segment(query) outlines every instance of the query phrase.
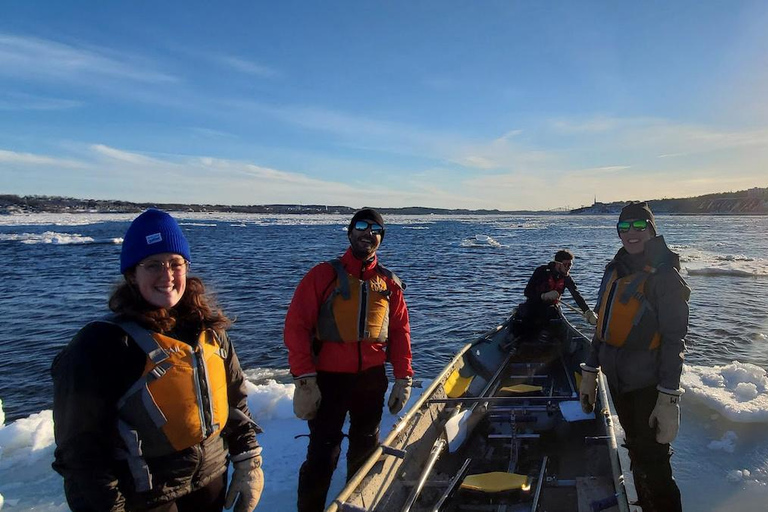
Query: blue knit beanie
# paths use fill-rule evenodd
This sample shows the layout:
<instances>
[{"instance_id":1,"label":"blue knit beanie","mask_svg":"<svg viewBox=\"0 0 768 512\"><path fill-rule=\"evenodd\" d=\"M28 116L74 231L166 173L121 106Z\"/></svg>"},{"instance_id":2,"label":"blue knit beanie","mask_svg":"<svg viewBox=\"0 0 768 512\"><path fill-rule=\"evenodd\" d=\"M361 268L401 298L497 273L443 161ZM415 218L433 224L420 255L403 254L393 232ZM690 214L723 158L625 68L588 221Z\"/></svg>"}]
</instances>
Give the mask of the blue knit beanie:
<instances>
[{"instance_id":1,"label":"blue knit beanie","mask_svg":"<svg viewBox=\"0 0 768 512\"><path fill-rule=\"evenodd\" d=\"M183 256L187 261L191 261L189 245L179 226L173 217L166 212L156 209L148 209L136 218L129 227L125 235L122 246L120 264L120 272L124 273L147 257L162 253L174 253Z\"/></svg>"}]
</instances>

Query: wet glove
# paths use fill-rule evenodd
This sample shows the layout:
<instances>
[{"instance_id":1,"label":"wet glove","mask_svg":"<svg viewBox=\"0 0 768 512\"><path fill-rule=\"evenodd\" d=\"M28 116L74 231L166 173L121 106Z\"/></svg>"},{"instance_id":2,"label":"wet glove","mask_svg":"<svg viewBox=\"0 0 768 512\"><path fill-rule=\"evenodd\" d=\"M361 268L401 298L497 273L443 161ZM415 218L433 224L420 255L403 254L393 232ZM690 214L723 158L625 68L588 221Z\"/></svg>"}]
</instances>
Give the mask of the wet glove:
<instances>
[{"instance_id":1,"label":"wet glove","mask_svg":"<svg viewBox=\"0 0 768 512\"><path fill-rule=\"evenodd\" d=\"M582 377L579 391L580 397L581 407L584 413L588 414L593 412L596 400L597 384L597 377L598 369L596 369L583 363L580 364Z\"/></svg>"},{"instance_id":2,"label":"wet glove","mask_svg":"<svg viewBox=\"0 0 768 512\"><path fill-rule=\"evenodd\" d=\"M295 387L293 401L294 412L297 417L304 420L309 420L315 417L321 401L321 393L317 384L316 378L316 374L307 374L294 379Z\"/></svg>"},{"instance_id":3,"label":"wet glove","mask_svg":"<svg viewBox=\"0 0 768 512\"><path fill-rule=\"evenodd\" d=\"M594 311L588 309L588 310L584 311L583 314L584 318L587 320L590 325L597 325L597 317Z\"/></svg>"},{"instance_id":4,"label":"wet glove","mask_svg":"<svg viewBox=\"0 0 768 512\"><path fill-rule=\"evenodd\" d=\"M412 380L410 377L396 379L388 400L388 407L391 414L396 414L401 411L408 400L411 392Z\"/></svg>"},{"instance_id":5,"label":"wet glove","mask_svg":"<svg viewBox=\"0 0 768 512\"><path fill-rule=\"evenodd\" d=\"M541 294L541 300L548 303L553 303L560 299L560 294L556 290L552 290Z\"/></svg>"},{"instance_id":6,"label":"wet glove","mask_svg":"<svg viewBox=\"0 0 768 512\"><path fill-rule=\"evenodd\" d=\"M649 418L649 427L656 428L656 441L661 444L669 444L675 439L678 433L680 422L680 415L679 400L683 390L673 390L661 387L657 387L659 392L656 404Z\"/></svg>"},{"instance_id":7,"label":"wet glove","mask_svg":"<svg viewBox=\"0 0 768 512\"><path fill-rule=\"evenodd\" d=\"M233 512L250 512L255 509L260 500L264 483L264 479L263 472L261 468L262 458L260 454L261 448L260 446L255 456L242 460L233 461L233 472L231 481L228 488L225 500L224 508L229 509L234 505Z\"/></svg>"}]
</instances>

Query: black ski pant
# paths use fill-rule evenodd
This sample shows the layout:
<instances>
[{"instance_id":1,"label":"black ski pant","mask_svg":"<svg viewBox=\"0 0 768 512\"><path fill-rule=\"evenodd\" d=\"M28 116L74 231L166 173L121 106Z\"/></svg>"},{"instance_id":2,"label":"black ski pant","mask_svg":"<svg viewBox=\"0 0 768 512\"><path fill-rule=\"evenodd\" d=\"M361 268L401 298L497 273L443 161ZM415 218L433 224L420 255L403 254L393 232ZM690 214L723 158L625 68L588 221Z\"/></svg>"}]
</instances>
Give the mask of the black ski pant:
<instances>
[{"instance_id":1,"label":"black ski pant","mask_svg":"<svg viewBox=\"0 0 768 512\"><path fill-rule=\"evenodd\" d=\"M224 508L224 500L227 490L227 472L225 471L223 475L213 479L213 481L204 487L185 495L170 502L146 510L146 512L221 512Z\"/></svg>"},{"instance_id":2,"label":"black ski pant","mask_svg":"<svg viewBox=\"0 0 768 512\"><path fill-rule=\"evenodd\" d=\"M528 300L518 306L514 320L513 327L513 334L515 337L520 336L527 336L535 334L539 332L544 328L548 326L551 320L556 320L560 318L558 306L537 301L532 301Z\"/></svg>"},{"instance_id":3,"label":"black ski pant","mask_svg":"<svg viewBox=\"0 0 768 512\"><path fill-rule=\"evenodd\" d=\"M624 393L611 389L611 394L622 426L626 434L625 443L630 455L637 494L644 512L681 512L682 508L680 491L672 475L670 459L673 452L669 444L661 444L656 441L656 429L649 427L648 422L657 400L658 392L655 385Z\"/></svg>"},{"instance_id":4,"label":"black ski pant","mask_svg":"<svg viewBox=\"0 0 768 512\"><path fill-rule=\"evenodd\" d=\"M351 478L378 445L379 429L388 382L383 364L356 374L318 372L317 381L321 394L321 403L315 418L308 421L310 437L306 460L300 468L297 503L299 512L319 512L324 510L331 479L339 458L341 442L344 436L342 429L348 412L350 419L348 438L349 444L347 455L347 479Z\"/></svg>"}]
</instances>

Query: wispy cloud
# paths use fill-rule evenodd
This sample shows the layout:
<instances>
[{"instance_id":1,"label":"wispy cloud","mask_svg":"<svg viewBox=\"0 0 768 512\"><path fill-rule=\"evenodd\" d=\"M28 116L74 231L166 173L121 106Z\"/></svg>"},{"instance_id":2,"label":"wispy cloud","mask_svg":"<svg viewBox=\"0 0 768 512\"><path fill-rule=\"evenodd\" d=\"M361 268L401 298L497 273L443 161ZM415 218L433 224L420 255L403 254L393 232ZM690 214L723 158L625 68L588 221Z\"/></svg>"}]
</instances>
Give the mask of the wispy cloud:
<instances>
[{"instance_id":1,"label":"wispy cloud","mask_svg":"<svg viewBox=\"0 0 768 512\"><path fill-rule=\"evenodd\" d=\"M16 164L34 166L42 166L66 168L79 168L87 166L87 163L69 159L53 157L30 153L17 152L5 150L0 150L0 163L5 164Z\"/></svg>"},{"instance_id":2,"label":"wispy cloud","mask_svg":"<svg viewBox=\"0 0 768 512\"><path fill-rule=\"evenodd\" d=\"M109 159L126 163L145 166L165 164L167 163L160 160L147 157L143 155L132 152L124 151L100 144L95 144L90 146L90 148L95 154L106 157Z\"/></svg>"},{"instance_id":3,"label":"wispy cloud","mask_svg":"<svg viewBox=\"0 0 768 512\"><path fill-rule=\"evenodd\" d=\"M584 120L562 119L556 119L549 122L551 128L554 132L569 133L596 133L610 131L618 126L618 120L608 117L597 116L593 118Z\"/></svg>"},{"instance_id":4,"label":"wispy cloud","mask_svg":"<svg viewBox=\"0 0 768 512\"><path fill-rule=\"evenodd\" d=\"M0 76L28 79L48 79L65 80L78 83L96 79L114 79L148 83L172 83L177 81L176 77L154 69L153 65L136 56L132 56L102 49L91 48L81 45L68 44L51 40L29 37L23 37L0 33Z\"/></svg>"},{"instance_id":5,"label":"wispy cloud","mask_svg":"<svg viewBox=\"0 0 768 512\"><path fill-rule=\"evenodd\" d=\"M0 93L0 110L11 111L22 111L26 110L37 111L47 111L66 110L78 108L85 104L81 101L68 99L37 96L24 93Z\"/></svg>"},{"instance_id":6,"label":"wispy cloud","mask_svg":"<svg viewBox=\"0 0 768 512\"><path fill-rule=\"evenodd\" d=\"M275 69L241 57L234 55L216 54L211 56L211 59L223 65L243 73L264 78L275 78L281 76L281 72Z\"/></svg>"},{"instance_id":7,"label":"wispy cloud","mask_svg":"<svg viewBox=\"0 0 768 512\"><path fill-rule=\"evenodd\" d=\"M616 165L612 166L607 166L591 168L583 169L572 171L572 174L587 175L598 175L615 174L622 171L627 170L632 168L632 166L624 165Z\"/></svg>"}]
</instances>

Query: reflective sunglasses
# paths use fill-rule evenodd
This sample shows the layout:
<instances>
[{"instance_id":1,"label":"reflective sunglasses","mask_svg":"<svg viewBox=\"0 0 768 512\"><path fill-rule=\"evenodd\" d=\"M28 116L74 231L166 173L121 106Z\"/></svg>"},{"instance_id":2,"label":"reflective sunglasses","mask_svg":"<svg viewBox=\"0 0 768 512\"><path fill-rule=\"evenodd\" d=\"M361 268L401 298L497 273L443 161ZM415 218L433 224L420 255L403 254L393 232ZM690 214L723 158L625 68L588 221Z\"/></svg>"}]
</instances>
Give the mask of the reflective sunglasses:
<instances>
[{"instance_id":1,"label":"reflective sunglasses","mask_svg":"<svg viewBox=\"0 0 768 512\"><path fill-rule=\"evenodd\" d=\"M173 260L166 262L155 260L149 260L151 261L138 263L138 265L146 270L151 276L156 277L161 275L169 269L174 276L181 277L187 273L189 266L189 262L185 260Z\"/></svg>"},{"instance_id":2,"label":"reflective sunglasses","mask_svg":"<svg viewBox=\"0 0 768 512\"><path fill-rule=\"evenodd\" d=\"M376 223L370 222L363 220L359 220L354 223L353 229L360 231L364 231L369 228L373 234L382 234L384 230L382 226Z\"/></svg>"},{"instance_id":3,"label":"reflective sunglasses","mask_svg":"<svg viewBox=\"0 0 768 512\"><path fill-rule=\"evenodd\" d=\"M639 219L641 220L627 221L621 221L617 223L617 229L620 233L624 233L628 232L632 227L637 231L645 231L649 225L649 221L645 219Z\"/></svg>"}]
</instances>

